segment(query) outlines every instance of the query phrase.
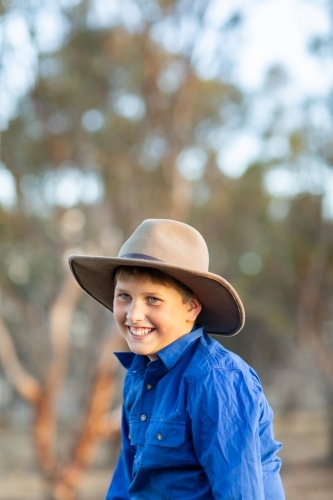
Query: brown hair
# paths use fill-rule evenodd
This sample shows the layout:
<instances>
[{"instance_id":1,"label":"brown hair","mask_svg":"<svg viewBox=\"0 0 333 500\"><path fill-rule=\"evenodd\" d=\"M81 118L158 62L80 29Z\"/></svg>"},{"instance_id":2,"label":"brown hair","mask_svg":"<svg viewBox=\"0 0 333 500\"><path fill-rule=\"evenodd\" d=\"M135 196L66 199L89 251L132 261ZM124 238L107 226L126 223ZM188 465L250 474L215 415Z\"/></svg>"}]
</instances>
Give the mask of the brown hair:
<instances>
[{"instance_id":1,"label":"brown hair","mask_svg":"<svg viewBox=\"0 0 333 500\"><path fill-rule=\"evenodd\" d=\"M157 269L147 267L133 266L120 266L115 269L114 275L114 282L116 286L117 278L129 282L132 277L137 277L145 279L150 279L152 282L161 284L166 286L170 286L176 289L180 294L182 298L183 304L189 301L193 295L193 292L185 285L176 279L161 271Z\"/></svg>"}]
</instances>

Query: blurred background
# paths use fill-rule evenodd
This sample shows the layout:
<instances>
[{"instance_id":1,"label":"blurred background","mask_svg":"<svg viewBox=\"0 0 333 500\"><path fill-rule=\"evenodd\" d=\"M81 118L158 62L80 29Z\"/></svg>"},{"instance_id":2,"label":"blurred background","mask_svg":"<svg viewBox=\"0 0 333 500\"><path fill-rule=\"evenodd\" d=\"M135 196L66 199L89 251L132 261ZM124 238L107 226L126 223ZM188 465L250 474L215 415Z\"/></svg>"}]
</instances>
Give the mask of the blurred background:
<instances>
[{"instance_id":1,"label":"blurred background","mask_svg":"<svg viewBox=\"0 0 333 500\"><path fill-rule=\"evenodd\" d=\"M246 326L239 335L221 342L241 356L257 370L275 415L275 437L283 442L283 478L288 500L331 500L333 488L333 167L333 87L332 2L326 0L58 0L0 0L0 117L1 139L0 186L0 500L95 500L104 497L119 448L118 422L123 375L112 353L124 348L116 333L111 313L78 290L67 268L68 254L116 255L122 243L144 218L173 218L192 224L205 236L211 256L210 270L227 278L241 295L247 314Z\"/></svg>"}]
</instances>

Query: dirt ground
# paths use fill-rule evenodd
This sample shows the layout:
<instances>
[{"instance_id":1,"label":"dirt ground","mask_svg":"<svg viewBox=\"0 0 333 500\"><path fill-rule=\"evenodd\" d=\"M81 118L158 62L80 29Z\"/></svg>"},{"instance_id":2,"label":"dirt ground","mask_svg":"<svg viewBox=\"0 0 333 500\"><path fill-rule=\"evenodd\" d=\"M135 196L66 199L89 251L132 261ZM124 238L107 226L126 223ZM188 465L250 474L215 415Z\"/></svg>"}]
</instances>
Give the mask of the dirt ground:
<instances>
[{"instance_id":1,"label":"dirt ground","mask_svg":"<svg viewBox=\"0 0 333 500\"><path fill-rule=\"evenodd\" d=\"M324 459L327 453L327 422L325 416L321 414L295 413L282 417L277 416L275 420L275 437L283 442L283 448L280 454L283 460L282 477L287 500L333 500L333 469L324 465ZM0 500L43 500L43 492L35 467L30 437L23 431L6 430L0 430ZM111 474L111 466L107 465L110 460L110 447L104 444L101 449L94 468L87 475L82 485L79 500L103 500Z\"/></svg>"}]
</instances>

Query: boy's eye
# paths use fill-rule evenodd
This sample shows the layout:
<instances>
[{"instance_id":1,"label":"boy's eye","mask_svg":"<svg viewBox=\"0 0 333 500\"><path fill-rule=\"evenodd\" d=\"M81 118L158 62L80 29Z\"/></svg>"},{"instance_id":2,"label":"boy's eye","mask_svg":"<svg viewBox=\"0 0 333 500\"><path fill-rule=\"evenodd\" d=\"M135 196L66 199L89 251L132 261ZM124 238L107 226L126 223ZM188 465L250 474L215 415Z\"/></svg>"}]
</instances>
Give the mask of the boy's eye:
<instances>
[{"instance_id":1,"label":"boy's eye","mask_svg":"<svg viewBox=\"0 0 333 500\"><path fill-rule=\"evenodd\" d=\"M161 299L159 299L155 297L148 297L148 301L151 303L155 303L159 301Z\"/></svg>"},{"instance_id":2,"label":"boy's eye","mask_svg":"<svg viewBox=\"0 0 333 500\"><path fill-rule=\"evenodd\" d=\"M121 293L117 296L121 299L126 300L130 299L131 296L129 294L125 293Z\"/></svg>"}]
</instances>

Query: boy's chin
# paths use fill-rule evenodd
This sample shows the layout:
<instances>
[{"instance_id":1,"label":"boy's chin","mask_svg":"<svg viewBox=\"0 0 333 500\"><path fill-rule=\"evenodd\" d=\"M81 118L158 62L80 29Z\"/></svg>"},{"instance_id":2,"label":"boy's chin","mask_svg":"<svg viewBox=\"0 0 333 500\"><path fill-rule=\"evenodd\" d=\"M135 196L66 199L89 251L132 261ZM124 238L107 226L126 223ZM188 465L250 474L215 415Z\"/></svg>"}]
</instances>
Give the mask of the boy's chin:
<instances>
[{"instance_id":1,"label":"boy's chin","mask_svg":"<svg viewBox=\"0 0 333 500\"><path fill-rule=\"evenodd\" d=\"M157 359L157 354L156 352L152 352L148 349L145 349L142 345L142 348L138 347L140 346L133 346L132 344L128 343L128 346L129 348L134 354L146 356L150 358L150 360L154 360Z\"/></svg>"}]
</instances>

